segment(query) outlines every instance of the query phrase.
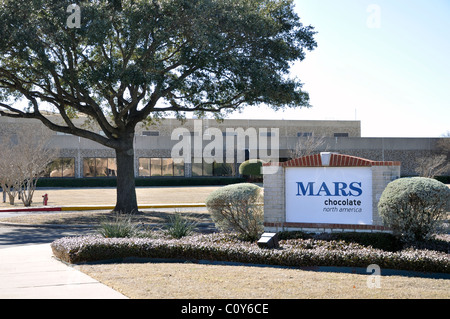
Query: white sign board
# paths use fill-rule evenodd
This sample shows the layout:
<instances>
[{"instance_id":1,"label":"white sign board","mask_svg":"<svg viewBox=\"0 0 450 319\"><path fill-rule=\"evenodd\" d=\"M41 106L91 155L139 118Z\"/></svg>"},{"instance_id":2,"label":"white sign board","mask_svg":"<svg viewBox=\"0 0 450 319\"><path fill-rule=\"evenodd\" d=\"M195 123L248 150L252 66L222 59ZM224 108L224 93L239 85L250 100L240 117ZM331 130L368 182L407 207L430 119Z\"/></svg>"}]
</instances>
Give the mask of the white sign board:
<instances>
[{"instance_id":1,"label":"white sign board","mask_svg":"<svg viewBox=\"0 0 450 319\"><path fill-rule=\"evenodd\" d=\"M286 222L311 223L356 224L372 225L372 171L370 167L287 167L285 172L286 194Z\"/></svg>"}]
</instances>

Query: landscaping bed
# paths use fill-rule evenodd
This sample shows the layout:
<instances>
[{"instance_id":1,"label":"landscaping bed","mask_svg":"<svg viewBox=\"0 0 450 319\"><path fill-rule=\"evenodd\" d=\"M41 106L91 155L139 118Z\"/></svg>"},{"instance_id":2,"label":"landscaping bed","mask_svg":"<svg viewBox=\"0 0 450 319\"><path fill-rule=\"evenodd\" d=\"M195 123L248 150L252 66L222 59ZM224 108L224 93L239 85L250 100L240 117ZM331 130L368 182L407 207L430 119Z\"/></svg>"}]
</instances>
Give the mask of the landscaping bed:
<instances>
[{"instance_id":1,"label":"landscaping bed","mask_svg":"<svg viewBox=\"0 0 450 319\"><path fill-rule=\"evenodd\" d=\"M256 242L243 241L237 235L228 233L196 234L178 239L174 239L162 232L155 232L153 237L137 238L106 238L96 235L92 236L66 237L54 241L51 245L54 255L58 258L69 263L79 263L114 259L119 260L131 257L146 258L180 259L193 261L204 260L273 265L296 267L325 266L356 267L366 267L371 264L376 264L383 269L391 269L440 273L450 273L450 261L448 249L448 238L439 242L437 250L411 248L394 251L385 250L368 245L364 245L350 240L322 239L318 237L281 239L279 249L266 249L258 247Z\"/></svg>"}]
</instances>

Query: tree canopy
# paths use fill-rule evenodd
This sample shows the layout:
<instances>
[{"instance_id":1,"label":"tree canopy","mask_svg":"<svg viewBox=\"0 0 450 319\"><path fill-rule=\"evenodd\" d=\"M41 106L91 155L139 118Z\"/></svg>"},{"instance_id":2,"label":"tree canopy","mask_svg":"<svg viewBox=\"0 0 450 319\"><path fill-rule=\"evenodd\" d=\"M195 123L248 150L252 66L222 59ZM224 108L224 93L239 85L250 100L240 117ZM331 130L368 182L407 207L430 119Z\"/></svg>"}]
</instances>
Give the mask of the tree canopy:
<instances>
[{"instance_id":1,"label":"tree canopy","mask_svg":"<svg viewBox=\"0 0 450 319\"><path fill-rule=\"evenodd\" d=\"M310 106L308 93L303 91L301 81L288 73L293 62L304 60L306 50L312 50L316 46L313 27L303 25L294 10L292 0L118 0L77 1L79 28L71 23L71 0L0 0L0 115L21 118L37 118L50 129L90 139L121 152L129 153L133 147L131 139L137 123L172 112L181 118L188 112L196 112L200 115L211 112L218 117L224 117L229 112L250 105L265 104L275 108ZM99 124L103 134L75 125L71 119L82 114ZM44 105L51 106L63 119L62 123L51 121L42 110ZM17 107L19 98L29 102L26 108Z\"/></svg>"}]
</instances>

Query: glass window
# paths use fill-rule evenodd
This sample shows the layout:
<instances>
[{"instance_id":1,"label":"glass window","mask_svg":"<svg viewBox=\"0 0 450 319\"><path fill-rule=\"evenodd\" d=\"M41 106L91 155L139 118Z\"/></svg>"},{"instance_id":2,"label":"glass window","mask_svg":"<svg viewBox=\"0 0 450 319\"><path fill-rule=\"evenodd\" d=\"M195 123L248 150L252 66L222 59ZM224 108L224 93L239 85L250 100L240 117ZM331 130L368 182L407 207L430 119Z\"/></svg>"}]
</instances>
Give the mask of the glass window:
<instances>
[{"instance_id":1,"label":"glass window","mask_svg":"<svg viewBox=\"0 0 450 319\"><path fill-rule=\"evenodd\" d=\"M151 176L161 176L162 174L162 159L160 158L151 158L150 161Z\"/></svg>"},{"instance_id":2,"label":"glass window","mask_svg":"<svg viewBox=\"0 0 450 319\"><path fill-rule=\"evenodd\" d=\"M347 133L334 133L334 137L347 137L350 135Z\"/></svg>"},{"instance_id":3,"label":"glass window","mask_svg":"<svg viewBox=\"0 0 450 319\"><path fill-rule=\"evenodd\" d=\"M84 158L83 161L83 176L86 177L95 177L95 158Z\"/></svg>"},{"instance_id":4,"label":"glass window","mask_svg":"<svg viewBox=\"0 0 450 319\"><path fill-rule=\"evenodd\" d=\"M117 176L117 165L116 158L108 158L108 167L107 172L108 176Z\"/></svg>"},{"instance_id":5,"label":"glass window","mask_svg":"<svg viewBox=\"0 0 450 319\"><path fill-rule=\"evenodd\" d=\"M73 158L61 158L62 166L62 177L75 177L75 159Z\"/></svg>"},{"instance_id":6,"label":"glass window","mask_svg":"<svg viewBox=\"0 0 450 319\"><path fill-rule=\"evenodd\" d=\"M75 175L75 159L73 158L57 158L50 162L47 166L43 176L46 177L74 177Z\"/></svg>"},{"instance_id":7,"label":"glass window","mask_svg":"<svg viewBox=\"0 0 450 319\"><path fill-rule=\"evenodd\" d=\"M183 176L185 175L184 168L184 161L182 160L178 160L174 161L174 176Z\"/></svg>"},{"instance_id":8,"label":"glass window","mask_svg":"<svg viewBox=\"0 0 450 319\"><path fill-rule=\"evenodd\" d=\"M213 174L213 163L206 163L204 160L203 165L203 176L212 176Z\"/></svg>"},{"instance_id":9,"label":"glass window","mask_svg":"<svg viewBox=\"0 0 450 319\"><path fill-rule=\"evenodd\" d=\"M312 137L313 135L313 133L311 132L298 132L297 135L297 137Z\"/></svg>"},{"instance_id":10,"label":"glass window","mask_svg":"<svg viewBox=\"0 0 450 319\"><path fill-rule=\"evenodd\" d=\"M115 158L83 158L83 177L98 177L117 176L117 166Z\"/></svg>"},{"instance_id":11,"label":"glass window","mask_svg":"<svg viewBox=\"0 0 450 319\"><path fill-rule=\"evenodd\" d=\"M163 158L162 161L162 176L173 176L173 159L171 158Z\"/></svg>"},{"instance_id":12,"label":"glass window","mask_svg":"<svg viewBox=\"0 0 450 319\"><path fill-rule=\"evenodd\" d=\"M203 166L202 163L196 163L192 162L192 176L202 176L203 172L202 167Z\"/></svg>"},{"instance_id":13,"label":"glass window","mask_svg":"<svg viewBox=\"0 0 450 319\"><path fill-rule=\"evenodd\" d=\"M234 169L233 170L234 164L228 163L214 163L213 166L213 175L216 176L234 176L235 174L233 173Z\"/></svg>"},{"instance_id":14,"label":"glass window","mask_svg":"<svg viewBox=\"0 0 450 319\"><path fill-rule=\"evenodd\" d=\"M108 159L106 158L96 158L96 170L95 170L97 178L98 177L103 177L108 176L107 172L108 166Z\"/></svg>"},{"instance_id":15,"label":"glass window","mask_svg":"<svg viewBox=\"0 0 450 319\"><path fill-rule=\"evenodd\" d=\"M184 176L184 161L181 159L174 160L173 158L139 158L139 176L145 176L143 177L154 176Z\"/></svg>"},{"instance_id":16,"label":"glass window","mask_svg":"<svg viewBox=\"0 0 450 319\"><path fill-rule=\"evenodd\" d=\"M139 176L150 176L150 159L148 158L139 158Z\"/></svg>"},{"instance_id":17,"label":"glass window","mask_svg":"<svg viewBox=\"0 0 450 319\"><path fill-rule=\"evenodd\" d=\"M56 159L49 163L47 167L46 172L44 175L44 177L62 177L62 164L60 159Z\"/></svg>"},{"instance_id":18,"label":"glass window","mask_svg":"<svg viewBox=\"0 0 450 319\"><path fill-rule=\"evenodd\" d=\"M159 131L143 131L142 134L144 136L159 136Z\"/></svg>"}]
</instances>

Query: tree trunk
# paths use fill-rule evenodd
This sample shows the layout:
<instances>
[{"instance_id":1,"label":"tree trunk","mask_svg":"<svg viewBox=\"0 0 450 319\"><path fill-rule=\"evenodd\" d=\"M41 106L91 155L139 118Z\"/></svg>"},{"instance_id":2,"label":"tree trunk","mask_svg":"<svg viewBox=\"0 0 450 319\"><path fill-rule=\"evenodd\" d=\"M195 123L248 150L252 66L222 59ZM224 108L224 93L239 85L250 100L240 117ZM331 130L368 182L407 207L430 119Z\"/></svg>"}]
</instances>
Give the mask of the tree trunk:
<instances>
[{"instance_id":1,"label":"tree trunk","mask_svg":"<svg viewBox=\"0 0 450 319\"><path fill-rule=\"evenodd\" d=\"M135 213L138 211L137 201L135 187L134 162L134 153L133 146L134 134L123 141L123 147L119 149L116 149L117 173L117 196L116 205L114 211L120 213L128 214Z\"/></svg>"},{"instance_id":2,"label":"tree trunk","mask_svg":"<svg viewBox=\"0 0 450 319\"><path fill-rule=\"evenodd\" d=\"M10 205L14 205L15 203L15 196L11 194L8 194L9 198L9 203Z\"/></svg>"}]
</instances>

